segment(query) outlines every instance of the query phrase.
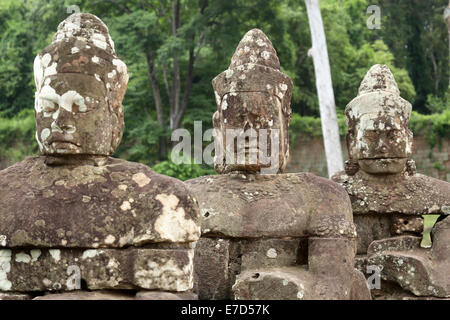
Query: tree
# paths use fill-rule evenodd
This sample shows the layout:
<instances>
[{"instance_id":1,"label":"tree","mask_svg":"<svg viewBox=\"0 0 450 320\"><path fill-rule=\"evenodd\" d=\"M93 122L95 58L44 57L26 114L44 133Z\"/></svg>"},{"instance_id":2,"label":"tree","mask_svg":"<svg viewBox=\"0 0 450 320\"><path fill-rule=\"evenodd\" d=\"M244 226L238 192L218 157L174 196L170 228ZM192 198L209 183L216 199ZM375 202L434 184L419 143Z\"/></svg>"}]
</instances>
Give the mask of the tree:
<instances>
[{"instance_id":1,"label":"tree","mask_svg":"<svg viewBox=\"0 0 450 320\"><path fill-rule=\"evenodd\" d=\"M443 98L448 90L450 71L448 64L448 32L442 15L448 0L431 0L427 1L413 0L381 0L380 4L383 10L382 37L395 57L396 65L401 68L406 68L412 80L417 94L413 103L413 109L427 114L431 111L427 106L427 97L431 94L437 97Z\"/></svg>"},{"instance_id":2,"label":"tree","mask_svg":"<svg viewBox=\"0 0 450 320\"><path fill-rule=\"evenodd\" d=\"M336 111L332 81L326 41L319 5L317 0L305 0L307 9L312 41L312 47L310 51L313 58L316 81L317 92L319 100L320 111L322 126L323 137L329 177L339 171L343 170L343 160L340 142Z\"/></svg>"}]
</instances>

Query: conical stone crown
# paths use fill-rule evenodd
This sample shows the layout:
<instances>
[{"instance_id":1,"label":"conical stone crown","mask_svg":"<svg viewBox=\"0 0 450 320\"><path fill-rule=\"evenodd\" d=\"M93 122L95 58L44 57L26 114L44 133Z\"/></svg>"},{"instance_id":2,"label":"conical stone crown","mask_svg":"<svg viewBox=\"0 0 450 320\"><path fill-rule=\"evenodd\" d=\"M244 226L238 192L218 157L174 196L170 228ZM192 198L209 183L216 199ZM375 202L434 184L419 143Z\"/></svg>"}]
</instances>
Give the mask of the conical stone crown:
<instances>
[{"instance_id":1,"label":"conical stone crown","mask_svg":"<svg viewBox=\"0 0 450 320\"><path fill-rule=\"evenodd\" d=\"M359 121L360 117L365 114L371 114L375 115L388 114L391 116L400 115L403 122L408 123L412 107L410 103L404 99L400 97L400 92L396 83L393 75L389 68L385 65L378 64L371 67L360 84L358 96L351 101L345 109L345 113L349 122Z\"/></svg>"},{"instance_id":2,"label":"conical stone crown","mask_svg":"<svg viewBox=\"0 0 450 320\"><path fill-rule=\"evenodd\" d=\"M232 58L229 69L233 69L241 65L250 63L268 67L278 70L280 70L280 63L276 51L267 36L259 29L252 29L246 33L240 42Z\"/></svg>"},{"instance_id":3,"label":"conical stone crown","mask_svg":"<svg viewBox=\"0 0 450 320\"><path fill-rule=\"evenodd\" d=\"M392 73L386 65L377 64L372 66L365 76L359 88L359 95L367 93L379 91L383 91L390 92L395 94L400 95L400 91Z\"/></svg>"}]
</instances>

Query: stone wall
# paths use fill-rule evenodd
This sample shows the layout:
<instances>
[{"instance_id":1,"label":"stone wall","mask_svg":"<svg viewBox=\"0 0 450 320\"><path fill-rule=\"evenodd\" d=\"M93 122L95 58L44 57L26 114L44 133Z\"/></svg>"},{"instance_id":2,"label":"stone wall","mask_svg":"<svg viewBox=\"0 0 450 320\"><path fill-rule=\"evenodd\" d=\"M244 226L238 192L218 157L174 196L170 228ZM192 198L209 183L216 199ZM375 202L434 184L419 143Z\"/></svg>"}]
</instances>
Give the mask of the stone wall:
<instances>
[{"instance_id":1,"label":"stone wall","mask_svg":"<svg viewBox=\"0 0 450 320\"><path fill-rule=\"evenodd\" d=\"M450 138L442 139L441 145L437 144L432 150L426 137L420 136L414 136L413 158L416 162L417 172L433 177L450 182L450 161L449 157L450 149ZM300 137L291 147L291 151L290 160L287 166L287 172L310 172L320 176L327 177L327 168L325 154L322 137ZM346 145L344 137L340 141L345 159L348 159Z\"/></svg>"}]
</instances>

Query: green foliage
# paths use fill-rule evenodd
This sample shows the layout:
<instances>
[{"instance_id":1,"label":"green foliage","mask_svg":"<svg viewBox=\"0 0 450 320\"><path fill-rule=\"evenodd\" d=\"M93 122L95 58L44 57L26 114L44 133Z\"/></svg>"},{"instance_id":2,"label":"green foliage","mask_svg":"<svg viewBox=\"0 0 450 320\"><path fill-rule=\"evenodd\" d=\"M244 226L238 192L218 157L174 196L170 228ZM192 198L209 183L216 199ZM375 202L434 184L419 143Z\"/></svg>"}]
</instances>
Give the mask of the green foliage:
<instances>
[{"instance_id":1,"label":"green foliage","mask_svg":"<svg viewBox=\"0 0 450 320\"><path fill-rule=\"evenodd\" d=\"M417 95L412 103L415 110L422 113L429 113L433 110L427 109L427 97L430 93L442 98L448 90L450 73L449 62L449 40L448 30L443 18L444 9L448 4L448 0L417 1L401 0L394 1L390 0L379 0L383 15L382 27L379 31L380 35L388 46L395 57L397 66L408 70Z\"/></svg>"},{"instance_id":2,"label":"green foliage","mask_svg":"<svg viewBox=\"0 0 450 320\"><path fill-rule=\"evenodd\" d=\"M445 111L446 110L450 110L450 88L449 90L445 95L445 96L441 98L436 96L430 93L427 97L427 108L433 113L441 113Z\"/></svg>"},{"instance_id":3,"label":"green foliage","mask_svg":"<svg viewBox=\"0 0 450 320\"><path fill-rule=\"evenodd\" d=\"M38 150L37 144L34 138L35 132L35 126L34 111L27 109L21 111L17 116L11 119L6 118L0 119L0 168L5 167L23 159L27 156L37 154Z\"/></svg>"},{"instance_id":4,"label":"green foliage","mask_svg":"<svg viewBox=\"0 0 450 320\"><path fill-rule=\"evenodd\" d=\"M159 163L153 166L152 168L155 172L177 178L183 181L194 178L207 175L212 175L216 174L213 168L207 167L206 165L190 164L174 164L171 160L167 160Z\"/></svg>"},{"instance_id":5,"label":"green foliage","mask_svg":"<svg viewBox=\"0 0 450 320\"><path fill-rule=\"evenodd\" d=\"M411 115L410 124L409 126L415 135L419 135L427 137L427 139L430 145L431 149L437 144L441 144L442 138L448 138L450 131L450 111L448 108L447 110L439 114L423 115L413 111Z\"/></svg>"},{"instance_id":6,"label":"green foliage","mask_svg":"<svg viewBox=\"0 0 450 320\"><path fill-rule=\"evenodd\" d=\"M289 126L289 130L290 146L295 147L299 139L307 139L313 137L322 137L321 119L316 117L306 116L303 117L296 113L294 113ZM342 137L346 135L348 129L345 116L341 114L338 114L338 119L339 135Z\"/></svg>"},{"instance_id":7,"label":"green foliage","mask_svg":"<svg viewBox=\"0 0 450 320\"><path fill-rule=\"evenodd\" d=\"M438 163L437 161L433 163L433 167L438 170L441 171L445 171L446 169L444 165L439 162Z\"/></svg>"},{"instance_id":8,"label":"green foliage","mask_svg":"<svg viewBox=\"0 0 450 320\"><path fill-rule=\"evenodd\" d=\"M127 65L130 73L130 80L124 101L125 111L125 129L123 138L115 156L159 167L181 177L190 177L209 169L196 166L178 166L166 160L166 151L161 152L160 141L170 142L169 120L171 87L166 88L165 83L173 81L174 51L179 55L181 95L185 89L190 47L194 46L196 55L190 99L181 125L193 133L193 121L202 121L204 131L212 126L211 118L216 108L211 80L228 67L233 53L244 33L253 28L260 28L267 34L277 51L283 71L291 77L294 86L291 104L294 114L289 131L292 147L300 138L322 136L313 62L307 51L312 47L305 1L289 0L181 0L181 23L175 38L170 30L171 3L166 0L122 0L100 1L78 0L0 0L0 159L2 167L37 152L34 134L33 106L34 101L33 61L36 54L50 43L59 23L67 16L67 5L78 5L82 12L90 12L100 17L108 26L115 43L116 51ZM442 11L448 0L412 1L370 0L321 0L320 5L326 36L338 117L340 136L345 135L347 129L342 114L346 104L356 96L363 76L372 65L378 63L386 64L391 68L403 97L414 104L414 110L432 115L413 114L411 125L416 135L425 135L433 146L449 134L449 53L447 28L442 19ZM155 60L155 70L160 87L164 120L162 126L157 120L153 90L149 79L148 52ZM380 5L382 14L382 29L368 30L366 8L372 4ZM166 7L165 15L161 10Z\"/></svg>"}]
</instances>

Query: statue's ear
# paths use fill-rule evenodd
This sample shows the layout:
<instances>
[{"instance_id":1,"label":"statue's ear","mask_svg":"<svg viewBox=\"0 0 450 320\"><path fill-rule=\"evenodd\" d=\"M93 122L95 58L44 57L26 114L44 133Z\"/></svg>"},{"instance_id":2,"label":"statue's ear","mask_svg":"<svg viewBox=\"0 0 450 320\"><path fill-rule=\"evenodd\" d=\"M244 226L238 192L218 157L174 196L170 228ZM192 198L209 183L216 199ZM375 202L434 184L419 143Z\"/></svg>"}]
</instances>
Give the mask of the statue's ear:
<instances>
[{"instance_id":1,"label":"statue's ear","mask_svg":"<svg viewBox=\"0 0 450 320\"><path fill-rule=\"evenodd\" d=\"M213 115L212 119L213 121L213 125L215 128L219 128L220 126L220 116L219 111L216 111Z\"/></svg>"},{"instance_id":2,"label":"statue's ear","mask_svg":"<svg viewBox=\"0 0 450 320\"><path fill-rule=\"evenodd\" d=\"M349 158L352 159L352 151L351 153L352 147L352 142L353 142L355 137L354 130L353 128L349 128L347 133L346 136L346 142Z\"/></svg>"}]
</instances>

